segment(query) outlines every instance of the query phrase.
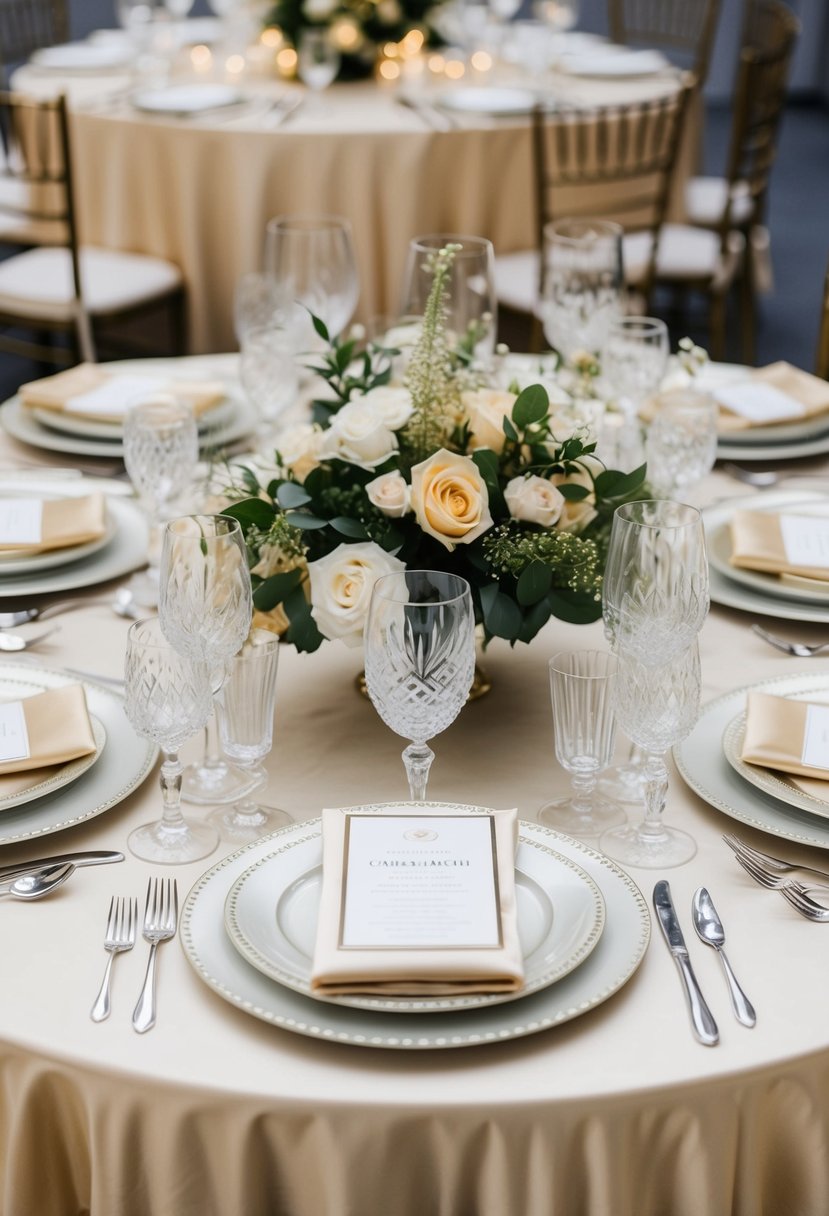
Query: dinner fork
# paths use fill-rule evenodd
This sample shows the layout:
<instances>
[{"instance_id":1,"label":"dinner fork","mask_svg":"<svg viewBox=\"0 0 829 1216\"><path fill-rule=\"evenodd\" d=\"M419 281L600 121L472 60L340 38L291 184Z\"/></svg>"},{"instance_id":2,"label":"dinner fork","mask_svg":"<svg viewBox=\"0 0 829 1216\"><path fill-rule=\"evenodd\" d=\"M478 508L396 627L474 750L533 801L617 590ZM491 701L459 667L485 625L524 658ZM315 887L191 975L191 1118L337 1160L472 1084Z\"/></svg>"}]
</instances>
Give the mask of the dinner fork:
<instances>
[{"instance_id":1,"label":"dinner fork","mask_svg":"<svg viewBox=\"0 0 829 1216\"><path fill-rule=\"evenodd\" d=\"M128 900L121 897L113 897L110 904L105 936L104 947L109 956L100 989L92 1008L90 1016L94 1022L104 1021L109 1015L111 1010L110 992L112 967L115 954L133 949L135 943L138 914L137 899Z\"/></svg>"},{"instance_id":2,"label":"dinner fork","mask_svg":"<svg viewBox=\"0 0 829 1216\"><path fill-rule=\"evenodd\" d=\"M743 869L760 885L773 890L783 891L795 886L804 892L812 891L824 899L829 899L829 882L795 882L790 878L778 875L768 870L759 863L737 855L736 859Z\"/></svg>"},{"instance_id":3,"label":"dinner fork","mask_svg":"<svg viewBox=\"0 0 829 1216\"><path fill-rule=\"evenodd\" d=\"M151 879L148 884L142 933L144 938L150 945L150 952L143 986L132 1017L133 1028L142 1034L154 1026L156 1019L155 994L155 967L158 944L172 938L176 933L178 908L177 883L173 879Z\"/></svg>"},{"instance_id":4,"label":"dinner fork","mask_svg":"<svg viewBox=\"0 0 829 1216\"><path fill-rule=\"evenodd\" d=\"M736 855L759 863L768 871L772 871L779 876L791 876L797 874L811 875L821 883L829 885L829 872L816 868L796 863L791 863L763 852L747 844L732 834L724 834L723 839Z\"/></svg>"},{"instance_id":5,"label":"dinner fork","mask_svg":"<svg viewBox=\"0 0 829 1216\"><path fill-rule=\"evenodd\" d=\"M800 914L816 923L829 923L829 908L811 899L803 888L798 884L790 883L780 889L780 892L790 905L796 909Z\"/></svg>"},{"instance_id":6,"label":"dinner fork","mask_svg":"<svg viewBox=\"0 0 829 1216\"><path fill-rule=\"evenodd\" d=\"M782 638L766 630L757 624L752 624L752 631L772 646L785 653L796 657L805 658L812 657L825 651L829 650L829 642L812 644L792 642Z\"/></svg>"}]
</instances>

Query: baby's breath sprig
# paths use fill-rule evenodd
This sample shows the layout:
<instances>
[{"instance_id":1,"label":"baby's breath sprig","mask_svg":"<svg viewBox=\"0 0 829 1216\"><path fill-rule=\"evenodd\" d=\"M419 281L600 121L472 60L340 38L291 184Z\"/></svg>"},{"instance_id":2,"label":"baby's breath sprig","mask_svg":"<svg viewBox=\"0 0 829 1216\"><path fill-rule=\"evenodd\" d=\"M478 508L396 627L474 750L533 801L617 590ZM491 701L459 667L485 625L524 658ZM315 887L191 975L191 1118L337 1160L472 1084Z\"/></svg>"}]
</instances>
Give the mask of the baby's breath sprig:
<instances>
[{"instance_id":1,"label":"baby's breath sprig","mask_svg":"<svg viewBox=\"0 0 829 1216\"><path fill-rule=\"evenodd\" d=\"M527 532L511 521L493 528L483 539L483 553L489 567L496 575L510 575L517 578L532 560L547 564L553 573L553 587L588 594L597 599L601 597L602 575L600 553L593 540L564 532L549 531Z\"/></svg>"}]
</instances>

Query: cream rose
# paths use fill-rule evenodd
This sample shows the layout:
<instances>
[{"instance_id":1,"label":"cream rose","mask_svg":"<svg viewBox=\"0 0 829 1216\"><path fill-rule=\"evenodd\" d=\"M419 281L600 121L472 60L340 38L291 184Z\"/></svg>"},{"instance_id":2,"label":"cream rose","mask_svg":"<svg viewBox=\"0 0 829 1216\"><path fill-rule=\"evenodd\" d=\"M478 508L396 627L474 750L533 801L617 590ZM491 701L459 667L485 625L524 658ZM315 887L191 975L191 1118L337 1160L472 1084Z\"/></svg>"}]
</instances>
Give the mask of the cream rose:
<instances>
[{"instance_id":1,"label":"cream rose","mask_svg":"<svg viewBox=\"0 0 829 1216\"><path fill-rule=\"evenodd\" d=\"M379 410L373 405L360 398L343 406L334 416L330 428L324 432L323 452L326 456L338 458L366 469L372 470L389 458L398 448L397 439L384 421Z\"/></svg>"},{"instance_id":2,"label":"cream rose","mask_svg":"<svg viewBox=\"0 0 829 1216\"><path fill-rule=\"evenodd\" d=\"M320 464L324 434L318 427L303 422L286 428L277 437L275 445L280 458L281 467L290 471L295 479L302 482L312 470Z\"/></svg>"},{"instance_id":3,"label":"cream rose","mask_svg":"<svg viewBox=\"0 0 829 1216\"><path fill-rule=\"evenodd\" d=\"M595 494L593 490L593 481L587 469L579 467L579 471L572 474L553 474L551 480L554 485L572 484L584 486L591 491L587 497L578 501L566 501L556 526L559 531L577 534L584 530L597 516L595 508ZM589 457L583 458L583 464L589 464L596 475L604 468L601 463Z\"/></svg>"},{"instance_id":4,"label":"cream rose","mask_svg":"<svg viewBox=\"0 0 829 1216\"><path fill-rule=\"evenodd\" d=\"M384 575L403 571L406 565L371 541L357 544L342 544L324 557L308 564L311 588L311 611L317 625L326 638L333 639L340 638L352 647L361 643L373 585L378 578Z\"/></svg>"},{"instance_id":5,"label":"cream rose","mask_svg":"<svg viewBox=\"0 0 829 1216\"><path fill-rule=\"evenodd\" d=\"M431 457L412 468L411 502L420 527L451 550L459 543L469 543L491 527L493 522L489 509L488 492L479 470L470 458L441 449Z\"/></svg>"},{"instance_id":6,"label":"cream rose","mask_svg":"<svg viewBox=\"0 0 829 1216\"><path fill-rule=\"evenodd\" d=\"M481 389L462 393L461 402L469 422L471 449L487 448L499 454L503 450L505 439L503 427L503 418L511 414L516 398L515 394L502 390Z\"/></svg>"},{"instance_id":7,"label":"cream rose","mask_svg":"<svg viewBox=\"0 0 829 1216\"><path fill-rule=\"evenodd\" d=\"M399 518L411 511L411 489L399 471L395 470L381 475L366 485L365 489L370 502L385 515L391 518Z\"/></svg>"},{"instance_id":8,"label":"cream rose","mask_svg":"<svg viewBox=\"0 0 829 1216\"><path fill-rule=\"evenodd\" d=\"M515 519L537 524L549 528L554 526L559 519L565 506L565 499L558 489L547 479L535 475L527 477L515 477L507 485L503 494L511 516Z\"/></svg>"},{"instance_id":9,"label":"cream rose","mask_svg":"<svg viewBox=\"0 0 829 1216\"><path fill-rule=\"evenodd\" d=\"M413 412L413 404L410 391L402 386L383 385L373 389L361 396L352 398L350 403L360 402L374 408L386 426L392 431L396 431L405 426Z\"/></svg>"}]
</instances>

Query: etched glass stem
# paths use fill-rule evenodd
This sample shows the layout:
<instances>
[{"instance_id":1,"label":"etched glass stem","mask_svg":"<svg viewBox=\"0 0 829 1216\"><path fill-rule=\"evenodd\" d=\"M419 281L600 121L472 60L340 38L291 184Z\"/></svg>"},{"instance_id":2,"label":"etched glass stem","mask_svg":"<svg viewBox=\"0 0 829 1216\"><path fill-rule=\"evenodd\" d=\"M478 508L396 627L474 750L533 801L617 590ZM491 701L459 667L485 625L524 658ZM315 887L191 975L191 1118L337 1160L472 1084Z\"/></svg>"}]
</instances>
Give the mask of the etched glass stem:
<instances>
[{"instance_id":1,"label":"etched glass stem","mask_svg":"<svg viewBox=\"0 0 829 1216\"><path fill-rule=\"evenodd\" d=\"M640 835L653 839L664 835L662 817L666 804L668 785L668 773L661 753L648 752L644 767L645 787L644 785L645 817L640 827Z\"/></svg>"},{"instance_id":2,"label":"etched glass stem","mask_svg":"<svg viewBox=\"0 0 829 1216\"><path fill-rule=\"evenodd\" d=\"M409 785L411 800L416 801L425 801L429 773L435 754L428 746L412 744L403 751L402 756L406 770Z\"/></svg>"},{"instance_id":3,"label":"etched glass stem","mask_svg":"<svg viewBox=\"0 0 829 1216\"><path fill-rule=\"evenodd\" d=\"M176 752L165 753L165 760L161 767L160 780L163 803L163 810L162 823L164 828L170 830L179 830L185 826L181 810L181 792L183 767Z\"/></svg>"}]
</instances>

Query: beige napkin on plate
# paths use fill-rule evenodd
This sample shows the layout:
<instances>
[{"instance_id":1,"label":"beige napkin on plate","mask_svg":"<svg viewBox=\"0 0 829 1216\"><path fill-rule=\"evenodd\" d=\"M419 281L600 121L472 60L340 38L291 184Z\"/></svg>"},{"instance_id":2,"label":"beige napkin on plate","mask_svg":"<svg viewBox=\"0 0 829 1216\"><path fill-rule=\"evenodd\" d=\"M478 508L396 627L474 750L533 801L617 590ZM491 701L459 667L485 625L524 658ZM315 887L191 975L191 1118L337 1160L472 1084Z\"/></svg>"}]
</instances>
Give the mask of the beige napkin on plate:
<instances>
[{"instance_id":1,"label":"beige napkin on plate","mask_svg":"<svg viewBox=\"0 0 829 1216\"><path fill-rule=\"evenodd\" d=\"M745 734L740 758L745 762L821 781L829 781L829 737L812 752L809 758L823 763L806 763L804 759L807 736L807 721L812 703L812 709L829 716L829 705L802 701L756 691L748 692Z\"/></svg>"},{"instance_id":2,"label":"beige napkin on plate","mask_svg":"<svg viewBox=\"0 0 829 1216\"><path fill-rule=\"evenodd\" d=\"M782 517L787 516L795 523L800 518L797 509L786 512L735 510L730 521L731 549L730 562L733 566L779 575L785 574L798 576L812 580L816 590L825 585L829 596L829 567L790 560L784 540ZM813 523L825 517L805 514L802 518Z\"/></svg>"},{"instance_id":3,"label":"beige napkin on plate","mask_svg":"<svg viewBox=\"0 0 829 1216\"><path fill-rule=\"evenodd\" d=\"M96 747L92 726L89 717L84 690L81 685L69 685L45 691L21 700L28 738L29 757L0 762L0 793L9 792L2 780L6 775L34 770L60 764L94 752Z\"/></svg>"},{"instance_id":4,"label":"beige napkin on plate","mask_svg":"<svg viewBox=\"0 0 829 1216\"><path fill-rule=\"evenodd\" d=\"M323 875L318 925L311 978L311 989L321 994L410 995L437 996L476 993L512 993L523 987L523 958L518 936L513 863L517 844L517 811L489 811L486 816L493 823L496 858L496 894L500 915L500 945L477 947L453 946L429 947L341 947L342 896L346 871L349 812L342 809L327 809L322 811ZM402 857L434 856L434 832L440 832L440 818L469 818L445 809L400 807L370 815L373 819L390 816L430 821L426 828L401 837Z\"/></svg>"},{"instance_id":5,"label":"beige napkin on plate","mask_svg":"<svg viewBox=\"0 0 829 1216\"><path fill-rule=\"evenodd\" d=\"M31 554L46 552L93 541L103 536L106 530L106 509L104 495L98 493L87 496L74 498L47 500L42 501L41 541L31 543L11 543L0 541L0 554Z\"/></svg>"},{"instance_id":6,"label":"beige napkin on plate","mask_svg":"<svg viewBox=\"0 0 829 1216\"><path fill-rule=\"evenodd\" d=\"M753 372L746 380L747 385L767 387L785 395L801 407L799 415L754 420L729 407L721 397L739 393L740 383L730 383L720 390L715 387L710 390L720 404L719 433L724 434L741 431L757 426L771 426L805 419L829 412L829 383L782 360Z\"/></svg>"},{"instance_id":7,"label":"beige napkin on plate","mask_svg":"<svg viewBox=\"0 0 829 1216\"><path fill-rule=\"evenodd\" d=\"M139 396L160 392L170 394L190 406L197 418L217 403L224 397L224 387L220 382L171 380L145 373L114 373L94 364L85 363L42 379L24 384L18 393L24 406L68 414L74 417L118 425L122 423L127 409Z\"/></svg>"}]
</instances>

